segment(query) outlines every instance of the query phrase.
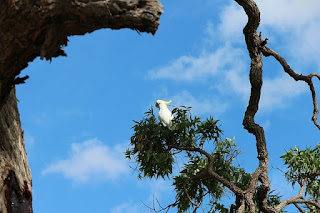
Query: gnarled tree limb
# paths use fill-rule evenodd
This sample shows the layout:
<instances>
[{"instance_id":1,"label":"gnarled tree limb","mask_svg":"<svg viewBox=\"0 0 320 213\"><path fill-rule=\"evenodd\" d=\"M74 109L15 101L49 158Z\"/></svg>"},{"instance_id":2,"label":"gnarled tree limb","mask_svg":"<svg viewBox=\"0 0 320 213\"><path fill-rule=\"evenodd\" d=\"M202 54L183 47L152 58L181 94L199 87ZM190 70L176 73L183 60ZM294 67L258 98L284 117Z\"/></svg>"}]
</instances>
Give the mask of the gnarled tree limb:
<instances>
[{"instance_id":1,"label":"gnarled tree limb","mask_svg":"<svg viewBox=\"0 0 320 213\"><path fill-rule=\"evenodd\" d=\"M313 104L313 113L312 120L317 128L320 130L320 126L317 120L317 117L319 113L318 103L314 86L312 80L313 77L317 77L319 81L320 79L320 75L316 73L312 73L308 75L297 74L288 64L285 59L276 52L271 49L267 47L263 47L261 50L264 56L268 57L269 56L273 56L282 66L285 72L295 80L298 81L302 81L306 82L309 86L311 92Z\"/></svg>"},{"instance_id":2,"label":"gnarled tree limb","mask_svg":"<svg viewBox=\"0 0 320 213\"><path fill-rule=\"evenodd\" d=\"M259 51L261 47L260 45L263 41L260 36L256 32L260 22L260 12L256 3L252 0L235 0L245 11L248 17L248 21L243 30L247 47L251 60L250 73L249 77L250 77L251 90L249 102L244 118L243 123L244 128L255 136L259 162L259 166L252 175L252 178L246 191L245 201L249 209L249 212L255 212L255 204L253 200L253 196L259 181L261 182L259 193L261 194L258 196L264 198L261 208L267 212L272 212L272 208L267 207L267 194L270 189L270 182L268 176L268 169L269 159L264 131L262 127L255 123L254 118L257 112L261 94L262 82L262 57Z\"/></svg>"},{"instance_id":3,"label":"gnarled tree limb","mask_svg":"<svg viewBox=\"0 0 320 213\"><path fill-rule=\"evenodd\" d=\"M6 213L11 212L28 213L32 212L32 202L31 175L26 155L25 147L15 95L15 84L24 83L27 77L17 77L26 66L38 56L50 60L54 57L67 56L61 47L67 45L69 35L82 35L103 28L109 28L113 29L128 28L144 32L155 34L159 24L159 18L162 12L162 5L156 0L33 0L29 1L23 0L0 0L0 7L0 85L0 213Z\"/></svg>"},{"instance_id":4,"label":"gnarled tree limb","mask_svg":"<svg viewBox=\"0 0 320 213\"><path fill-rule=\"evenodd\" d=\"M61 47L67 45L68 40L67 37L73 35L82 35L103 28L109 28L113 29L128 28L135 29L141 32L155 33L159 24L159 18L162 12L162 5L156 0L66 0L62 1L58 0L42 0L32 1L18 0L12 1L4 0L0 2L0 21L1 25L0 32L0 47L1 51L0 58L0 107L3 105L5 97L12 88L12 83L16 76L33 60L38 56L50 60L54 57L66 55Z\"/></svg>"}]
</instances>

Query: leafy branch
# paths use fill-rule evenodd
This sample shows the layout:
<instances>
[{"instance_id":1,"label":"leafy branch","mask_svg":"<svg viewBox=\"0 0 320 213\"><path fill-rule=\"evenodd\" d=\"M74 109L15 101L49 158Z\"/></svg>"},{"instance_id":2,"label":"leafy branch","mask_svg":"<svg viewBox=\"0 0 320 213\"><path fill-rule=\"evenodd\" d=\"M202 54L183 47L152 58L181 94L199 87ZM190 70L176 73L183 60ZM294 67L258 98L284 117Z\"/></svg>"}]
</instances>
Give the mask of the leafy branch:
<instances>
[{"instance_id":1,"label":"leafy branch","mask_svg":"<svg viewBox=\"0 0 320 213\"><path fill-rule=\"evenodd\" d=\"M173 177L175 189L177 194L175 203L169 206L178 208L178 212L185 212L194 205L195 212L203 202L204 197L209 194L211 209L227 213L228 209L220 203L221 197L226 194L226 188L236 196L235 203L230 206L230 212L247 212L254 213L259 211L270 213L282 212L285 206L293 204L300 212L302 208L297 204L303 204L311 211L320 211L319 197L320 195L319 184L319 146L314 149L308 148L304 150L289 150L282 157L288 167L286 174L287 180L293 184L297 182L300 186L299 194L280 202L281 196L272 194L270 190L270 181L268 176L269 164L269 157L264 130L259 124L255 123L255 116L258 111L263 80L262 76L263 70L262 56L272 56L282 65L284 69L292 78L306 82L310 88L314 107L312 119L315 125L320 129L317 118L319 112L315 89L312 80L314 76L320 80L320 75L315 73L307 75L297 74L292 70L283 57L266 46L268 39L264 39L257 32L260 22L260 11L254 0L235 0L244 10L248 17L248 21L243 30L248 51L251 61L250 72L249 76L251 87L250 99L243 120L243 126L248 132L254 135L256 140L257 156L259 164L255 171L251 174L246 173L244 169L235 167L232 162L239 152L230 150L237 150L234 140L228 139L222 140L221 136L222 132L214 119L210 117L202 122L199 117L192 117L188 108L174 109L175 117L172 131L158 123L151 108L146 114L146 118L140 121L133 127L135 132L131 139L132 149L127 150L126 155L129 159L134 158L138 165L140 178L145 177L165 178L173 174L174 155L185 153L184 158L189 161L178 175ZM205 143L212 147L212 152L204 151Z\"/></svg>"},{"instance_id":2,"label":"leafy branch","mask_svg":"<svg viewBox=\"0 0 320 213\"><path fill-rule=\"evenodd\" d=\"M209 197L211 208L225 212L229 209L220 203L221 197L227 194L226 188L235 195L236 199L233 209L245 208L247 207L244 199L246 191L252 178L252 174L246 173L244 169L236 167L233 163L240 152L237 148L234 139L227 138L223 140L221 137L222 131L218 125L218 121L210 117L204 121L197 117L191 117L190 108L183 107L174 109L175 117L172 124L175 128L171 130L161 124L156 118L152 108L144 114L147 115L140 121L136 121L133 128L135 133L131 138L131 148L126 151L126 158L133 159L138 163L139 178L162 178L171 177L173 173L174 155L181 155L187 162L179 174L173 177L175 189L177 194L176 201L169 208L176 207L179 212L184 212L191 208L195 211L200 207L205 197ZM210 152L205 151L204 147L211 146L214 151ZM255 205L259 204L256 198Z\"/></svg>"}]
</instances>

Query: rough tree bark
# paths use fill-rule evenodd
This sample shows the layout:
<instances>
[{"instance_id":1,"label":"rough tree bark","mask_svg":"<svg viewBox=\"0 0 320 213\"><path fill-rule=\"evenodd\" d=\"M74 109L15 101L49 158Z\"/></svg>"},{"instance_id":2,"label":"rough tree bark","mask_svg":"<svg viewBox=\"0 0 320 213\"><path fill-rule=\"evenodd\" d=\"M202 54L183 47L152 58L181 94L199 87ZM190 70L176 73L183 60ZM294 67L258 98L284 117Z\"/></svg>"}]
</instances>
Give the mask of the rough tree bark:
<instances>
[{"instance_id":1,"label":"rough tree bark","mask_svg":"<svg viewBox=\"0 0 320 213\"><path fill-rule=\"evenodd\" d=\"M269 156L266 144L266 140L264 130L260 125L255 122L255 116L258 111L261 94L261 90L263 83L263 56L267 57L272 56L278 61L288 75L297 81L304 81L309 87L313 103L313 111L312 120L316 127L320 130L320 125L318 121L319 108L316 93L312 80L314 76L320 81L320 74L316 73L311 73L307 75L298 74L290 67L284 58L267 46L267 39L263 39L257 32L260 22L260 11L254 0L235 0L244 10L248 17L248 21L243 31L248 52L251 60L249 77L251 86L251 91L248 105L244 116L243 123L244 128L250 133L254 135L256 140L257 157L259 161L259 165L253 173L248 187L244 190L240 189L232 183L221 176L212 169L213 160L211 155L202 149L194 147L171 146L178 150L186 150L196 152L207 157L208 161L207 167L200 171L193 177L186 181L198 178L212 178L220 182L232 192L236 197L235 205L232 205L230 212L243 213L241 212L255 213L258 204L259 211L266 213L279 213L286 206L293 203L300 212L301 208L296 204L305 204L311 210L314 206L320 213L320 204L318 200L307 199L303 196L306 186L307 178L300 184L300 189L298 194L290 198L285 199L281 203L274 207L268 205L268 199L267 195L270 190L270 181L268 176L269 162ZM195 211L199 208L200 204L194 203L190 197L188 197L193 206ZM174 202L173 206L177 204Z\"/></svg>"},{"instance_id":2,"label":"rough tree bark","mask_svg":"<svg viewBox=\"0 0 320 213\"><path fill-rule=\"evenodd\" d=\"M22 132L17 105L17 101L15 95L15 89L12 89L7 98L6 102L0 110L0 182L0 212L32 212L32 208L31 201L32 203L31 188L31 175L28 163L24 144L23 131Z\"/></svg>"},{"instance_id":3,"label":"rough tree bark","mask_svg":"<svg viewBox=\"0 0 320 213\"><path fill-rule=\"evenodd\" d=\"M251 90L249 102L244 118L243 123L244 128L250 133L254 135L256 140L256 146L258 155L259 165L252 175L252 178L248 187L245 191L243 195L236 195L237 199L244 200L237 208L237 212L244 212L245 206L247 206L249 212L253 213L256 211L253 196L256 190L259 203L260 211L268 213L279 213L287 204L302 203L306 204L310 203L317 208L320 209L320 205L316 201L304 199L302 195L305 188L305 183L301 184L301 188L299 194L291 198L285 200L275 207L270 207L267 203L267 194L270 189L270 183L268 175L268 170L269 158L264 131L263 127L259 126L254 120L255 116L257 112L261 95L261 91L263 80L262 76L263 70L262 54L267 57L272 56L280 63L287 74L297 81L303 81L308 84L311 92L314 110L313 113L312 120L317 128L320 129L317 117L319 112L317 99L315 89L311 78L316 77L320 80L320 75L316 73L312 73L307 75L298 74L292 70L283 57L266 46L267 39L261 39L261 34L256 33L260 23L260 11L254 0L235 0L244 10L248 17L248 21L243 30L247 47L251 61L249 79L250 77Z\"/></svg>"},{"instance_id":4,"label":"rough tree bark","mask_svg":"<svg viewBox=\"0 0 320 213\"><path fill-rule=\"evenodd\" d=\"M50 60L54 57L67 56L61 47L67 45L67 37L71 35L81 35L102 28L109 28L113 29L128 28L155 34L159 24L159 19L162 12L162 5L156 0L67 0L63 1L57 0L1 0L0 5L0 73L0 213L17 213L32 212L32 192L31 175L26 155L25 147L15 95L15 84L24 83L25 77L17 77L24 68L39 55L43 59Z\"/></svg>"},{"instance_id":5,"label":"rough tree bark","mask_svg":"<svg viewBox=\"0 0 320 213\"><path fill-rule=\"evenodd\" d=\"M255 204L253 197L259 182L261 183L258 192L259 199L262 203L260 204L262 212L273 212L267 204L267 194L270 189L270 182L268 176L268 169L269 159L264 131L262 127L255 123L254 118L257 112L261 94L263 65L262 60L262 56L260 52L260 46L262 39L256 32L260 22L260 12L255 2L251 0L235 0L239 5L243 7L248 17L248 21L243 30L247 47L251 60L250 73L249 75L251 87L251 92L248 106L244 116L243 125L247 131L255 136L259 162L259 165L253 174L248 188L244 194L245 203L239 207L239 213L244 211L245 204L248 206L249 212L255 212Z\"/></svg>"}]
</instances>

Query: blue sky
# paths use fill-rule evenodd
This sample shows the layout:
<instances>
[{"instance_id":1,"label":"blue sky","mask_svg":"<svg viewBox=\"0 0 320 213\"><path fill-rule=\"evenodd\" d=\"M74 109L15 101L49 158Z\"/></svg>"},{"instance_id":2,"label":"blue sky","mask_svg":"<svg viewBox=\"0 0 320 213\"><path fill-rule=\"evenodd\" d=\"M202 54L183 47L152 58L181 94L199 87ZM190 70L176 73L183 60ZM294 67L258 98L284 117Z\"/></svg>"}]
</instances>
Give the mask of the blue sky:
<instances>
[{"instance_id":1,"label":"blue sky","mask_svg":"<svg viewBox=\"0 0 320 213\"><path fill-rule=\"evenodd\" d=\"M87 35L70 37L68 46L64 48L68 56L55 59L50 63L36 58L22 73L30 76L26 84L17 86L17 94L29 161L32 170L33 184L34 213L101 212L122 213L149 212L143 203L152 206L153 196L164 206L174 201L174 192L170 180L137 180L137 173L130 168L133 164L124 159L123 153L128 146L132 132L133 120L141 119L144 112L152 106L157 99L172 100L171 107L182 105L192 106L192 114L205 118L210 115L219 120L225 137L236 137L236 141L243 151L236 161L250 173L256 168L257 163L254 137L243 130L242 121L248 100L250 87L248 79L249 59L243 37L242 29L246 22L245 12L233 1L211 0L190 1L167 1L162 1L164 13L161 17L159 29L155 36L148 35L125 29L116 31L107 29L97 31ZM264 82L259 112L255 120L265 128L270 157L270 175L272 187L287 197L292 195L292 186L285 184L281 173L275 167L284 168L279 157L288 149L297 145L302 148L319 144L320 133L311 121L312 111L311 95L306 85L289 78L272 58L264 58ZM261 13L261 26L262 36L269 38L268 46L285 57L292 68L299 73L320 72L320 4L315 0L304 1L302 5L300 0L257 0ZM315 86L320 90L318 81Z\"/></svg>"}]
</instances>

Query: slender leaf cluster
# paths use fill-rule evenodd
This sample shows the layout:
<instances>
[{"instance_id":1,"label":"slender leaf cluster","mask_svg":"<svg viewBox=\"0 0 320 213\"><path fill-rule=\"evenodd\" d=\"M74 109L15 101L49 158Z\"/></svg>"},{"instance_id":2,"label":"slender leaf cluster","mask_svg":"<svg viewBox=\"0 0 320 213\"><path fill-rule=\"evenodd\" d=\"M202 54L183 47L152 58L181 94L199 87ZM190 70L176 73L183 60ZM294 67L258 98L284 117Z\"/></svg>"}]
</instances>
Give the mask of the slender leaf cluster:
<instances>
[{"instance_id":1,"label":"slender leaf cluster","mask_svg":"<svg viewBox=\"0 0 320 213\"><path fill-rule=\"evenodd\" d=\"M138 177L159 178L165 178L172 174L175 161L174 156L179 155L184 161L184 165L177 175L173 177L173 183L176 193L176 202L169 207L177 206L178 212L185 212L192 208L198 208L206 201L206 207L210 208L209 212L229 212L229 207L225 206L221 203L221 199L228 191L224 185L218 180L212 177L208 172L209 166L209 155L212 162L211 165L212 170L231 183L243 190L247 188L252 175L245 172L245 170L234 165L234 160L240 152L234 142L235 138L231 139L230 138L222 139L222 131L218 125L218 121L210 117L203 121L197 116L193 117L190 112L190 108L186 107L182 107L173 109L174 117L172 127L170 129L162 125L157 119L152 108L145 113L145 117L140 121L135 121L134 129L134 133L131 138L130 147L126 152L126 157L135 160L139 173ZM280 196L270 194L267 201L274 205L279 203ZM204 148L211 148L211 152L204 151Z\"/></svg>"},{"instance_id":2,"label":"slender leaf cluster","mask_svg":"<svg viewBox=\"0 0 320 213\"><path fill-rule=\"evenodd\" d=\"M172 171L174 160L171 150L168 146L167 141L171 136L172 134L169 129L168 129L158 122L153 112L153 108L152 108L144 114L147 116L139 122L133 121L136 123L133 128L136 133L131 137L131 141L130 145L134 148L126 151L126 157L130 159L133 155L138 164L140 173L139 174L139 178L144 177L150 177L148 178L157 177L165 177L172 173Z\"/></svg>"},{"instance_id":3,"label":"slender leaf cluster","mask_svg":"<svg viewBox=\"0 0 320 213\"><path fill-rule=\"evenodd\" d=\"M283 155L281 157L284 161L285 165L287 165L288 170L285 174L288 181L292 183L293 187L298 182L301 186L306 180L306 188L305 195L309 194L311 196L318 201L320 197L320 145L318 145L313 149L309 147L304 150L300 150L297 146L293 149L291 148Z\"/></svg>"},{"instance_id":4,"label":"slender leaf cluster","mask_svg":"<svg viewBox=\"0 0 320 213\"><path fill-rule=\"evenodd\" d=\"M194 203L202 203L205 196L210 195L210 204L213 209L224 209L223 205L218 202L226 191L223 185L218 181L204 173L208 166L208 159L199 153L194 151L187 150L184 148L198 148L202 149L206 143L214 150L210 154L213 158L213 170L215 171L241 188L245 188L251 177L244 169L233 166L234 159L239 154L234 139L221 140L222 131L218 125L218 121L210 117L202 122L198 116L192 118L189 107L182 107L173 109L174 116L172 128L171 130L161 124L157 119L152 108L145 113L145 117L140 121L135 121L134 130L134 134L131 138L131 148L126 151L126 157L130 159L133 158L138 163L139 177L160 178L168 177L173 172L174 156L184 151L183 157L186 162L183 168L177 176L173 177L176 194L178 211L181 212L187 211L193 204L190 202L190 198Z\"/></svg>"}]
</instances>

